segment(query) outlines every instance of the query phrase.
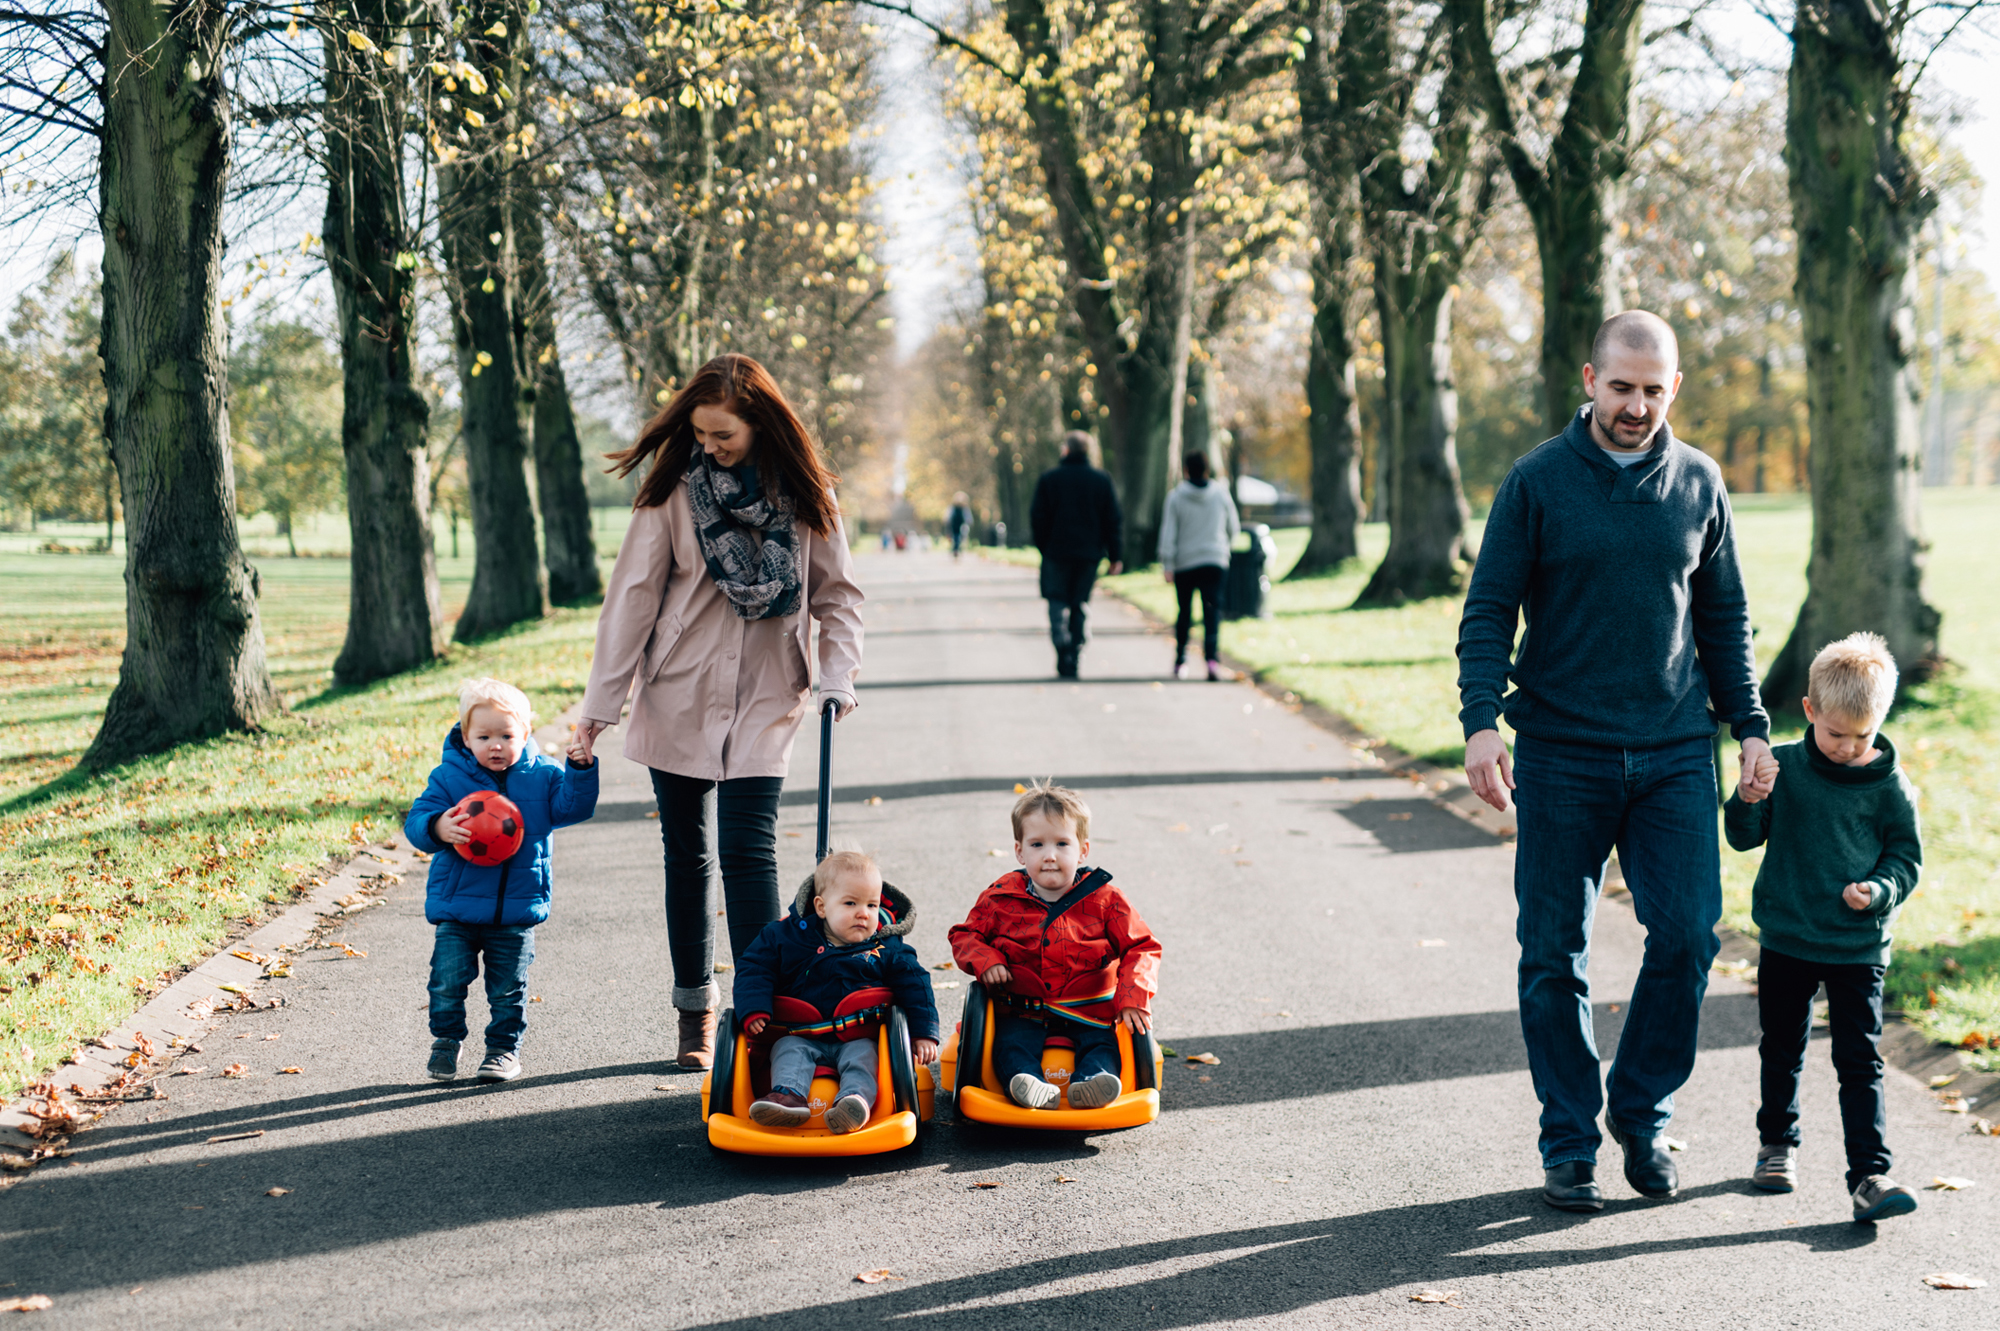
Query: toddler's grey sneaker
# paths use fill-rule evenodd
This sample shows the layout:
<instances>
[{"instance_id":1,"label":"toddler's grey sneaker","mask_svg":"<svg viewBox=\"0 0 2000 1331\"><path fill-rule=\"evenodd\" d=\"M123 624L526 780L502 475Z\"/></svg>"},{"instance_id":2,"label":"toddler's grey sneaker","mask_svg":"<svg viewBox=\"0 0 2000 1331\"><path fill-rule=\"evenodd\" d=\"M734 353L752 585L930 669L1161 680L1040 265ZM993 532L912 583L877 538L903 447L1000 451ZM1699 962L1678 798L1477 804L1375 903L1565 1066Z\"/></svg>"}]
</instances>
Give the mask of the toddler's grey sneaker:
<instances>
[{"instance_id":1,"label":"toddler's grey sneaker","mask_svg":"<svg viewBox=\"0 0 2000 1331\"><path fill-rule=\"evenodd\" d=\"M781 1090L775 1090L763 1098L753 1102L749 1109L751 1121L763 1126L784 1127L797 1127L807 1122L811 1113L810 1105L804 1096Z\"/></svg>"},{"instance_id":2,"label":"toddler's grey sneaker","mask_svg":"<svg viewBox=\"0 0 2000 1331\"><path fill-rule=\"evenodd\" d=\"M859 1128L867 1122L871 1107L860 1095L852 1094L839 1098L825 1111L824 1120L826 1127L835 1134L843 1134Z\"/></svg>"},{"instance_id":3,"label":"toddler's grey sneaker","mask_svg":"<svg viewBox=\"0 0 2000 1331\"><path fill-rule=\"evenodd\" d=\"M1068 1089L1068 1100L1071 1107L1078 1109L1094 1109L1111 1103L1122 1092L1122 1083L1117 1073L1106 1071L1081 1081L1072 1081Z\"/></svg>"},{"instance_id":4,"label":"toddler's grey sneaker","mask_svg":"<svg viewBox=\"0 0 2000 1331\"><path fill-rule=\"evenodd\" d=\"M1852 1195L1854 1220L1860 1223L1872 1223L1878 1220L1911 1213L1917 1208L1917 1198L1909 1189L1896 1183L1885 1174L1867 1177Z\"/></svg>"},{"instance_id":5,"label":"toddler's grey sneaker","mask_svg":"<svg viewBox=\"0 0 2000 1331\"><path fill-rule=\"evenodd\" d=\"M435 1081L450 1081L456 1078L460 1041L440 1038L434 1039L427 1069L428 1076Z\"/></svg>"},{"instance_id":6,"label":"toddler's grey sneaker","mask_svg":"<svg viewBox=\"0 0 2000 1331\"><path fill-rule=\"evenodd\" d=\"M518 1055L513 1051L502 1051L489 1048L477 1072L478 1080L486 1082L500 1082L509 1081L519 1076L522 1069Z\"/></svg>"},{"instance_id":7,"label":"toddler's grey sneaker","mask_svg":"<svg viewBox=\"0 0 2000 1331\"><path fill-rule=\"evenodd\" d=\"M1009 1094L1018 1104L1031 1109L1052 1109L1059 1103L1061 1092L1057 1087L1026 1072L1014 1075L1009 1084Z\"/></svg>"},{"instance_id":8,"label":"toddler's grey sneaker","mask_svg":"<svg viewBox=\"0 0 2000 1331\"><path fill-rule=\"evenodd\" d=\"M1797 1146L1782 1143L1761 1145L1751 1179L1752 1185L1762 1190L1777 1193L1789 1193L1795 1190L1797 1180L1796 1161Z\"/></svg>"}]
</instances>

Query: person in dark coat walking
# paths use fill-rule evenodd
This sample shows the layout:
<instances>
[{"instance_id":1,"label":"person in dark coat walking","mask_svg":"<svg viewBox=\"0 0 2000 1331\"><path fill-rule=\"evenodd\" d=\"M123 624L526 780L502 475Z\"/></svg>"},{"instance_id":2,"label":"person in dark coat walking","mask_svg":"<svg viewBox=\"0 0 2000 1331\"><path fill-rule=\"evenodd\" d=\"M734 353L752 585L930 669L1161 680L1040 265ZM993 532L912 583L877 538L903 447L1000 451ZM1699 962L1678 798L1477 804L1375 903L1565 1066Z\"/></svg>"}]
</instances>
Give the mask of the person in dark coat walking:
<instances>
[{"instance_id":1,"label":"person in dark coat walking","mask_svg":"<svg viewBox=\"0 0 2000 1331\"><path fill-rule=\"evenodd\" d=\"M1101 559L1110 559L1109 574L1120 574L1122 514L1110 476L1089 464L1090 435L1074 430L1065 437L1062 461L1039 478L1030 508L1032 539L1041 554L1040 592L1048 604L1052 640L1056 650L1059 677L1076 678L1081 648L1087 639L1087 608Z\"/></svg>"}]
</instances>

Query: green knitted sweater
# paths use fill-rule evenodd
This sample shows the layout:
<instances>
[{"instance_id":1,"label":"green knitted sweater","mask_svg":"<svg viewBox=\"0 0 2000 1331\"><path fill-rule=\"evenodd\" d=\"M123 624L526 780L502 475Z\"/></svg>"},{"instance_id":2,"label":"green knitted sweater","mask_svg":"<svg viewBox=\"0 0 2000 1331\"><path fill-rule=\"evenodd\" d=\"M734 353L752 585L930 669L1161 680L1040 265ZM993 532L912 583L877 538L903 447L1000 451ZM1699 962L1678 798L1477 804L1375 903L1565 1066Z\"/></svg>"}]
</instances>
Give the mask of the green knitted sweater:
<instances>
[{"instance_id":1,"label":"green knitted sweater","mask_svg":"<svg viewBox=\"0 0 2000 1331\"><path fill-rule=\"evenodd\" d=\"M1752 914L1764 944L1781 953L1818 963L1887 965L1894 915L1916 889L1921 865L1921 843L1914 789L1898 766L1895 748L1885 735L1874 740L1879 757L1861 768L1835 764L1820 752L1809 727L1805 739L1773 747L1781 771L1771 797L1751 805L1732 793L1724 811L1725 834L1730 845L1739 851L1768 846L1753 889ZM1865 882L1874 890L1870 906L1856 911L1842 899L1847 883Z\"/></svg>"}]
</instances>

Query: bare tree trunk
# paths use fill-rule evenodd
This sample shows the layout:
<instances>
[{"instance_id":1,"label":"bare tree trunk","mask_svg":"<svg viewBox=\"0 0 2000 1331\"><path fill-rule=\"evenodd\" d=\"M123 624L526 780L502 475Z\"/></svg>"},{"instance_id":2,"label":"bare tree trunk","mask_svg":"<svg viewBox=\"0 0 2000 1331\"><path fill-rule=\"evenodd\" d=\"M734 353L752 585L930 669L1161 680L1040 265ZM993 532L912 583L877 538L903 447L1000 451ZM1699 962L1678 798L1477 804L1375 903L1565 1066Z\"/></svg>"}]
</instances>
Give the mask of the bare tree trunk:
<instances>
[{"instance_id":1,"label":"bare tree trunk","mask_svg":"<svg viewBox=\"0 0 2000 1331\"><path fill-rule=\"evenodd\" d=\"M350 608L345 643L333 666L336 683L352 685L413 669L443 655L442 617L431 531L427 455L428 404L416 385L413 348L417 243L405 212L404 150L407 76L337 38L352 21L383 50L393 49L415 17L407 0L362 0L329 27L325 50L327 194L324 241L341 337L343 382L342 436L351 545Z\"/></svg>"},{"instance_id":2,"label":"bare tree trunk","mask_svg":"<svg viewBox=\"0 0 2000 1331\"><path fill-rule=\"evenodd\" d=\"M229 14L221 0L106 0L100 204L104 242L102 350L106 391L105 431L119 476L127 525L127 638L117 685L83 763L97 769L202 736L255 729L281 707L269 677L257 605L258 579L238 540L226 410L225 341L219 302L222 253L221 213L230 161L230 100L223 67Z\"/></svg>"},{"instance_id":3,"label":"bare tree trunk","mask_svg":"<svg viewBox=\"0 0 2000 1331\"><path fill-rule=\"evenodd\" d=\"M440 228L449 283L475 548L474 574L466 605L453 631L459 641L472 641L546 613L546 584L535 536L535 508L527 477L531 438L525 368L519 362L515 309L519 296L518 244L512 202L513 157L505 138L522 127L518 96L506 103L489 102L493 112L467 134L469 148L455 161L439 165ZM465 11L464 49L490 89L521 88L527 41L525 15L506 0L482 0Z\"/></svg>"},{"instance_id":4,"label":"bare tree trunk","mask_svg":"<svg viewBox=\"0 0 2000 1331\"><path fill-rule=\"evenodd\" d=\"M1321 2L1314 0L1305 16L1314 36L1294 70L1300 105L1313 231L1317 244L1310 257L1314 310L1305 384L1311 469L1311 526L1308 545L1287 577L1298 578L1322 574L1358 556L1362 508L1360 474L1361 427L1354 361L1355 262L1358 252L1358 201L1355 170L1341 118L1341 96L1330 55L1335 41Z\"/></svg>"},{"instance_id":5,"label":"bare tree trunk","mask_svg":"<svg viewBox=\"0 0 2000 1331\"><path fill-rule=\"evenodd\" d=\"M1920 226L1936 203L1906 145L1911 102L1898 47L1899 31L1870 0L1801 0L1795 22L1789 88L1786 153L1799 257L1798 293L1805 341L1814 529L1806 598L1794 628L1762 686L1768 704L1791 709L1804 693L1810 660L1825 643L1862 629L1884 635L1907 683L1923 680L1938 664L1940 613L1924 599L1916 387L1909 362L1913 346L1914 249Z\"/></svg>"},{"instance_id":6,"label":"bare tree trunk","mask_svg":"<svg viewBox=\"0 0 2000 1331\"><path fill-rule=\"evenodd\" d=\"M1542 161L1535 161L1520 132L1515 92L1507 86L1494 51L1489 11L1492 0L1446 0L1462 51L1472 65L1498 144L1518 194L1534 222L1541 268L1543 316L1541 349L1545 426L1558 434L1584 399L1580 374L1601 321L1619 309L1612 224L1629 161L1632 89L1639 65L1643 0L1587 0L1573 78L1562 122Z\"/></svg>"},{"instance_id":7,"label":"bare tree trunk","mask_svg":"<svg viewBox=\"0 0 2000 1331\"><path fill-rule=\"evenodd\" d=\"M582 452L556 337L554 296L549 277L537 192L524 181L515 200L520 281L519 312L526 316L519 359L532 376L532 439L550 600L560 604L584 604L600 598L604 589L592 531Z\"/></svg>"}]
</instances>

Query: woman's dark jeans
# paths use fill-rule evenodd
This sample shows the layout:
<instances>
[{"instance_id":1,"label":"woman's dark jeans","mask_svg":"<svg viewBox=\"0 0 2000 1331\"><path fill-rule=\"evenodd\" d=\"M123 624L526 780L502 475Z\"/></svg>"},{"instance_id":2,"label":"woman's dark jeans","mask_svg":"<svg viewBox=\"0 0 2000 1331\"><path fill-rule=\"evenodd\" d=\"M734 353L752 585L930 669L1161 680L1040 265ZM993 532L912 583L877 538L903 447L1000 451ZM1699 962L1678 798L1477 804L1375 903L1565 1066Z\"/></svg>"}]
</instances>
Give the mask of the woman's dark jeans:
<instances>
[{"instance_id":1,"label":"woman's dark jeans","mask_svg":"<svg viewBox=\"0 0 2000 1331\"><path fill-rule=\"evenodd\" d=\"M713 983L715 879L718 858L731 951L740 960L762 929L781 915L777 875L776 822L783 777L751 777L712 781L652 770L651 775L659 810L665 862L665 902L669 947L677 1000Z\"/></svg>"},{"instance_id":2,"label":"woman's dark jeans","mask_svg":"<svg viewBox=\"0 0 2000 1331\"><path fill-rule=\"evenodd\" d=\"M1698 738L1648 749L1619 749L1518 737L1514 750L1518 832L1515 868L1520 1014L1534 1088L1542 1104L1540 1147L1545 1168L1569 1161L1594 1161L1601 1136L1596 1119L1608 1103L1608 1118L1630 1137L1657 1137L1672 1116L1673 1094L1691 1075L1709 969L1720 945L1713 931L1721 911L1715 768L1710 738ZM1592 923L1608 858L1614 846L1647 941L1613 1066L1602 1081L1587 971Z\"/></svg>"},{"instance_id":3,"label":"woman's dark jeans","mask_svg":"<svg viewBox=\"0 0 2000 1331\"><path fill-rule=\"evenodd\" d=\"M1810 1034L1813 1000L1822 981L1828 994L1832 1059L1839 1081L1839 1102L1846 1148L1848 1192L1852 1192L1869 1176L1889 1173L1893 1159L1886 1145L1884 1066L1877 1045L1883 1027L1883 966L1808 962L1764 947L1761 954L1757 980L1759 1013L1763 1033L1760 1049L1762 1103L1756 1121L1763 1145L1800 1143L1798 1091Z\"/></svg>"},{"instance_id":4,"label":"woman's dark jeans","mask_svg":"<svg viewBox=\"0 0 2000 1331\"><path fill-rule=\"evenodd\" d=\"M1178 606L1175 626L1176 664L1184 662L1192 625L1194 599L1197 593L1201 595L1203 624L1203 660L1218 660L1218 641L1221 614L1220 597L1225 571L1222 567L1213 565L1177 570L1173 576Z\"/></svg>"}]
</instances>

